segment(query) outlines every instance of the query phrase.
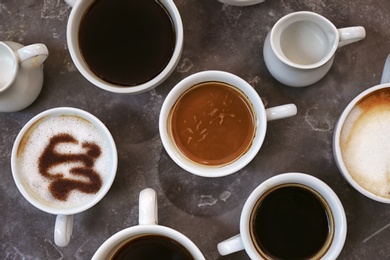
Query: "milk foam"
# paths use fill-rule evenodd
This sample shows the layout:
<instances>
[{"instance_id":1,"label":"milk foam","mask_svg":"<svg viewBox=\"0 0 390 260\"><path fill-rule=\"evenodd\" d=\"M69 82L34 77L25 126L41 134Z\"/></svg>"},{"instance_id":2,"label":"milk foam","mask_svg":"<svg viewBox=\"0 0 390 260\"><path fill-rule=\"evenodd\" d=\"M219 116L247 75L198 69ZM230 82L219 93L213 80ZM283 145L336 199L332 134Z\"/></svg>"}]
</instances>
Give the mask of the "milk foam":
<instances>
[{"instance_id":1,"label":"milk foam","mask_svg":"<svg viewBox=\"0 0 390 260\"><path fill-rule=\"evenodd\" d=\"M22 140L18 150L18 165L18 172L26 187L35 198L52 207L59 208L71 208L79 206L89 202L97 194L88 194L75 190L71 191L66 201L57 200L52 195L48 187L52 181L41 175L38 166L39 157L47 146L52 136L62 133L66 133L71 135L80 142L77 144L60 144L56 150L60 153L85 153L85 148L81 148L81 144L86 141L96 143L101 149L101 155L96 160L93 168L100 176L104 186L110 174L110 168L112 164L110 154L110 144L104 133L95 126L86 120L76 116L61 115L63 116L47 117L42 119L29 129ZM50 170L50 174L64 173L64 177L86 182L85 178L69 174L70 169L76 166L82 166L82 163L72 163L62 164L54 167Z\"/></svg>"},{"instance_id":2,"label":"milk foam","mask_svg":"<svg viewBox=\"0 0 390 260\"><path fill-rule=\"evenodd\" d=\"M365 189L379 196L390 198L390 104L384 102L380 102L376 104L371 102L369 106L355 106L348 116L344 124L341 134L340 141L340 145L344 162L346 167L353 178Z\"/></svg>"}]
</instances>

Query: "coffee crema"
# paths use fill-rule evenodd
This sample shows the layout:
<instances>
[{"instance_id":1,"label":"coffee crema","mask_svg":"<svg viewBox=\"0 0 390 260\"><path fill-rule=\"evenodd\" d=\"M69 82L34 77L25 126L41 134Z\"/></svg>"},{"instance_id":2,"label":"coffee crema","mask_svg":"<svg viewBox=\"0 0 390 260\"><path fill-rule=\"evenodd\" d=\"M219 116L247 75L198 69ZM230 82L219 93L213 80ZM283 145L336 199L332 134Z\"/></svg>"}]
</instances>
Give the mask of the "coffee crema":
<instances>
[{"instance_id":1,"label":"coffee crema","mask_svg":"<svg viewBox=\"0 0 390 260\"><path fill-rule=\"evenodd\" d=\"M349 113L343 125L340 136L340 145L342 157L345 165L352 178L361 186L365 189L379 196L390 198L390 182L388 174L390 170L390 139L389 135L390 123L390 89L386 89L378 90L368 95L358 102Z\"/></svg>"},{"instance_id":2,"label":"coffee crema","mask_svg":"<svg viewBox=\"0 0 390 260\"><path fill-rule=\"evenodd\" d=\"M34 123L26 132L21 141L17 151L17 161L18 173L23 181L23 184L31 195L40 201L52 207L61 208L72 208L90 201L101 188L108 176L109 178L111 161L109 151L109 142L102 132L90 122L83 118L72 115L61 115L45 117Z\"/></svg>"},{"instance_id":3,"label":"coffee crema","mask_svg":"<svg viewBox=\"0 0 390 260\"><path fill-rule=\"evenodd\" d=\"M219 166L229 164L236 160L246 152L250 147L255 133L256 125L256 119L251 104L248 99L243 93L233 86L220 82L203 82L192 87L180 96L171 110L168 120L168 131L171 135L177 148L190 160L196 163L211 166Z\"/></svg>"},{"instance_id":4,"label":"coffee crema","mask_svg":"<svg viewBox=\"0 0 390 260\"><path fill-rule=\"evenodd\" d=\"M129 259L136 260L158 259L173 260L194 260L194 258L188 250L182 245L176 241L171 238L165 236L152 234L147 234L145 235L140 235L129 239L117 247L108 259L111 260L125 260Z\"/></svg>"},{"instance_id":5,"label":"coffee crema","mask_svg":"<svg viewBox=\"0 0 390 260\"><path fill-rule=\"evenodd\" d=\"M78 34L80 51L84 60L93 73L107 82L120 86L133 86L142 84L156 77L166 66L169 62L174 51L176 38L174 25L168 12L165 8L159 1L131 0L101 0L93 2L81 20Z\"/></svg>"},{"instance_id":6,"label":"coffee crema","mask_svg":"<svg viewBox=\"0 0 390 260\"><path fill-rule=\"evenodd\" d=\"M299 184L285 184L276 187L264 194L257 202L252 213L250 221L250 234L258 252L266 259L314 259L320 259L326 252L333 238L333 231L334 227L332 214L329 207L322 196L310 188Z\"/></svg>"}]
</instances>

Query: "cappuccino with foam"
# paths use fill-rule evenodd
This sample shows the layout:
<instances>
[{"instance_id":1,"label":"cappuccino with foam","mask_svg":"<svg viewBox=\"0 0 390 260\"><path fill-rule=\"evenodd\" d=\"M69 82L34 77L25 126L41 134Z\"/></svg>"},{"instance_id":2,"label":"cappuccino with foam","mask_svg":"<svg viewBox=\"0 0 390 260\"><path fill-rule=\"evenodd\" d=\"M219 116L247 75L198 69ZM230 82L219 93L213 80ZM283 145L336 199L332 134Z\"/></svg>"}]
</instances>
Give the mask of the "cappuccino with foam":
<instances>
[{"instance_id":1,"label":"cappuccino with foam","mask_svg":"<svg viewBox=\"0 0 390 260\"><path fill-rule=\"evenodd\" d=\"M109 139L104 132L86 119L76 115L61 114L63 115L51 115L43 117L30 126L23 136L17 149L16 157L17 161L15 165L25 191L41 202L53 208L72 208L89 203L104 185L106 180L110 179L112 163Z\"/></svg>"},{"instance_id":2,"label":"cappuccino with foam","mask_svg":"<svg viewBox=\"0 0 390 260\"><path fill-rule=\"evenodd\" d=\"M343 125L340 135L340 145L342 157L346 167L352 178L363 188L381 197L390 198L390 180L388 175L390 168L390 138L389 134L390 124L390 88L385 88L373 92L366 96L355 105L348 115Z\"/></svg>"}]
</instances>

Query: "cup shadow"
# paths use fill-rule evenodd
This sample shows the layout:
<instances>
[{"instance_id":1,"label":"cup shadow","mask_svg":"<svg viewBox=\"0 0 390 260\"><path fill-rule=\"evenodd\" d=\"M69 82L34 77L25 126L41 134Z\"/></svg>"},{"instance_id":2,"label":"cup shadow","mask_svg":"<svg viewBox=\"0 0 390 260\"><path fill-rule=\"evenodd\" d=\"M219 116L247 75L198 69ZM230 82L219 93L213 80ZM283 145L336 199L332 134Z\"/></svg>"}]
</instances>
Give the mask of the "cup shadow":
<instances>
[{"instance_id":1,"label":"cup shadow","mask_svg":"<svg viewBox=\"0 0 390 260\"><path fill-rule=\"evenodd\" d=\"M162 190L169 201L177 207L186 212L187 214L202 217L218 216L230 211L242 204L245 199L245 193L241 191L244 186L251 186L251 181L247 173L247 168L228 176L216 178L210 178L200 177L190 173L182 169L171 160L165 150L162 150L159 163L158 172L158 176Z\"/></svg>"}]
</instances>

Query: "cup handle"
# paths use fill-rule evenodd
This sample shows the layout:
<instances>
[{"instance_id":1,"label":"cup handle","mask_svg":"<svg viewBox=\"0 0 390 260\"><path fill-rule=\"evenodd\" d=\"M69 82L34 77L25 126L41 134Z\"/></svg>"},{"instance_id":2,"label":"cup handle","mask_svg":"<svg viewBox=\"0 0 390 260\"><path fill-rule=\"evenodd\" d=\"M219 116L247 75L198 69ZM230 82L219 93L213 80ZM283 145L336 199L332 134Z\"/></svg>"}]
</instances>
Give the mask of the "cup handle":
<instances>
[{"instance_id":1,"label":"cup handle","mask_svg":"<svg viewBox=\"0 0 390 260\"><path fill-rule=\"evenodd\" d=\"M73 215L57 215L55 224L54 237L55 244L60 247L64 247L68 245L71 236L73 231Z\"/></svg>"},{"instance_id":2,"label":"cup handle","mask_svg":"<svg viewBox=\"0 0 390 260\"><path fill-rule=\"evenodd\" d=\"M244 245L241 236L238 234L224 241L220 242L217 246L217 247L219 254L223 256L226 255L243 250L244 250Z\"/></svg>"},{"instance_id":3,"label":"cup handle","mask_svg":"<svg viewBox=\"0 0 390 260\"><path fill-rule=\"evenodd\" d=\"M74 6L78 0L65 0L66 3L72 7L74 7Z\"/></svg>"},{"instance_id":4,"label":"cup handle","mask_svg":"<svg viewBox=\"0 0 390 260\"><path fill-rule=\"evenodd\" d=\"M284 104L286 105L282 105L266 109L266 113L267 121L278 120L276 119L281 119L293 116L297 114L297 108L295 104Z\"/></svg>"},{"instance_id":5,"label":"cup handle","mask_svg":"<svg viewBox=\"0 0 390 260\"><path fill-rule=\"evenodd\" d=\"M156 191L150 188L146 188L140 192L139 199L139 224L142 225L156 225L158 224L157 203Z\"/></svg>"},{"instance_id":6,"label":"cup handle","mask_svg":"<svg viewBox=\"0 0 390 260\"><path fill-rule=\"evenodd\" d=\"M387 57L382 74L381 83L381 84L390 83L390 53Z\"/></svg>"},{"instance_id":7,"label":"cup handle","mask_svg":"<svg viewBox=\"0 0 390 260\"><path fill-rule=\"evenodd\" d=\"M338 29L339 35L339 42L338 47L341 47L348 44L359 41L365 38L366 36L366 32L364 27L360 26L356 26L352 27L349 27Z\"/></svg>"},{"instance_id":8,"label":"cup handle","mask_svg":"<svg viewBox=\"0 0 390 260\"><path fill-rule=\"evenodd\" d=\"M21 48L16 51L18 58L19 56L19 61L22 62L33 57L35 57L34 62L34 66L39 66L45 61L48 56L49 53L47 48L45 44L40 43L36 43L38 44L32 44Z\"/></svg>"}]
</instances>

